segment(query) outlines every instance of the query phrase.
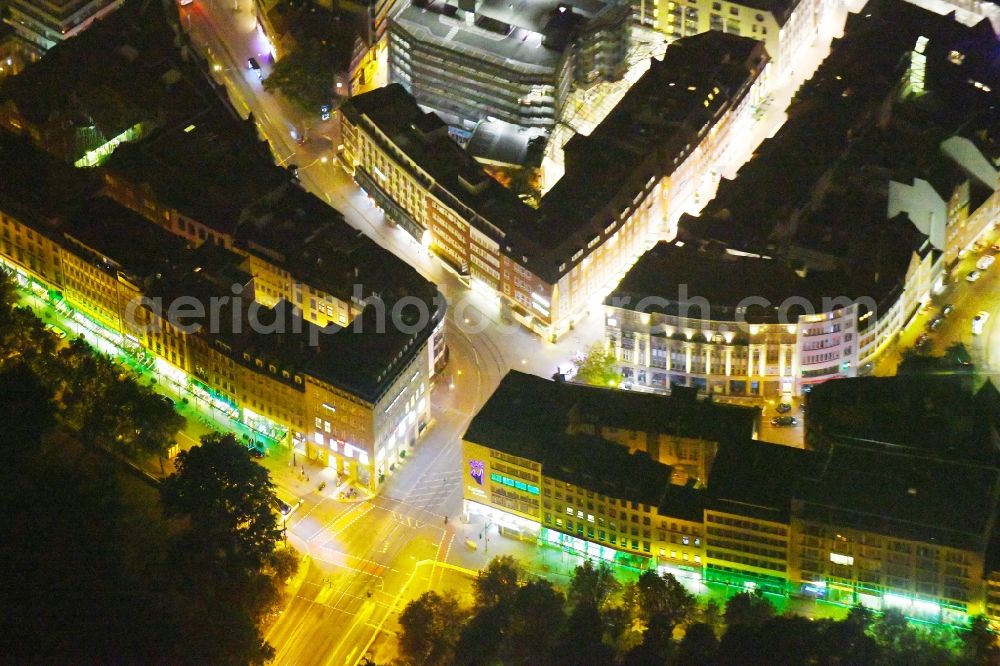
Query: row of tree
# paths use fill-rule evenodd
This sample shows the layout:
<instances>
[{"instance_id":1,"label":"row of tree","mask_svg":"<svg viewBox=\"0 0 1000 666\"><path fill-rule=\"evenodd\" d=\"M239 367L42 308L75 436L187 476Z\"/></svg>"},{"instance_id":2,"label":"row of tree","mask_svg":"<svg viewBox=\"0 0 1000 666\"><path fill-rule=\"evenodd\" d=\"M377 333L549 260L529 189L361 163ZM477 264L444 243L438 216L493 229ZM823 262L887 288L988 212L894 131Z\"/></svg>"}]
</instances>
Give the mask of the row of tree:
<instances>
[{"instance_id":1,"label":"row of tree","mask_svg":"<svg viewBox=\"0 0 1000 666\"><path fill-rule=\"evenodd\" d=\"M6 276L0 276L0 368L22 362L52 391L60 424L70 430L79 440L85 453L99 449L136 460L152 457L164 458L175 441L177 433L184 425L184 420L169 403L125 372L110 359L92 349L81 339L74 339L67 345L59 346L59 340L29 308L15 307L17 295L14 285Z\"/></svg>"},{"instance_id":2,"label":"row of tree","mask_svg":"<svg viewBox=\"0 0 1000 666\"><path fill-rule=\"evenodd\" d=\"M606 563L595 566L588 561L577 568L565 593L543 579L527 576L514 559L506 556L493 559L473 583L473 602L468 605L452 594L429 591L407 605L400 616L399 655L407 666L482 665L623 665L872 664L879 665L1000 664L996 643L984 617L975 618L968 630L914 627L899 612L888 611L878 616L858 605L842 621L810 619L791 615L779 616L767 598L758 592L743 591L729 598L724 607L712 601L701 603L671 575L644 571L635 582L622 586Z\"/></svg>"},{"instance_id":3,"label":"row of tree","mask_svg":"<svg viewBox=\"0 0 1000 666\"><path fill-rule=\"evenodd\" d=\"M150 451L141 443L171 441L177 428L172 409L143 388L120 377L107 360L76 343L57 350L56 341L29 311L12 307L14 295L6 288L0 290L0 404L6 421L0 432L0 573L0 652L5 663L149 663L260 664L274 656L260 629L278 602L282 581L295 572L297 561L291 552L282 548L269 472L255 463L232 435L213 434L177 458L177 472L158 484L122 462L121 455L142 455Z\"/></svg>"}]
</instances>

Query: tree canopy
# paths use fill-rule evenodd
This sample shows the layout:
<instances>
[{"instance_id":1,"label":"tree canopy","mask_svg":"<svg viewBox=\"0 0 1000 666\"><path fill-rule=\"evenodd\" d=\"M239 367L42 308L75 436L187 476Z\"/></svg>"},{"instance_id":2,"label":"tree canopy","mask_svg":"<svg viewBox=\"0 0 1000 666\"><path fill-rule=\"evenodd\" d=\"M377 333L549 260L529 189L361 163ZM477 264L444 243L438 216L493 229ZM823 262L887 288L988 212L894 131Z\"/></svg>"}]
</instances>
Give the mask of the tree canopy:
<instances>
[{"instance_id":1,"label":"tree canopy","mask_svg":"<svg viewBox=\"0 0 1000 666\"><path fill-rule=\"evenodd\" d=\"M474 601L466 608L453 597L428 593L409 604L402 614L399 650L406 665L446 665L543 664L554 666L735 666L785 664L807 664L891 666L945 664L1000 664L996 640L985 617L974 618L966 630L915 625L893 610L878 614L857 605L840 621L776 614L773 604L759 592L738 592L723 605L709 600L701 604L672 576L644 570L634 582L621 587L606 564L583 563L574 570L565 595L551 583L528 574L509 557L493 559L474 582Z\"/></svg>"},{"instance_id":2,"label":"tree canopy","mask_svg":"<svg viewBox=\"0 0 1000 666\"><path fill-rule=\"evenodd\" d=\"M335 73L331 49L319 40L307 40L300 44L290 53L277 61L271 73L263 82L265 90L272 92L279 92L302 110L313 115L319 114L321 106L331 104L334 97L334 83Z\"/></svg>"},{"instance_id":3,"label":"tree canopy","mask_svg":"<svg viewBox=\"0 0 1000 666\"><path fill-rule=\"evenodd\" d=\"M616 361L614 353L602 343L595 343L586 353L573 361L576 368L576 380L592 385L616 387L621 383L622 379L621 373L616 369Z\"/></svg>"}]
</instances>

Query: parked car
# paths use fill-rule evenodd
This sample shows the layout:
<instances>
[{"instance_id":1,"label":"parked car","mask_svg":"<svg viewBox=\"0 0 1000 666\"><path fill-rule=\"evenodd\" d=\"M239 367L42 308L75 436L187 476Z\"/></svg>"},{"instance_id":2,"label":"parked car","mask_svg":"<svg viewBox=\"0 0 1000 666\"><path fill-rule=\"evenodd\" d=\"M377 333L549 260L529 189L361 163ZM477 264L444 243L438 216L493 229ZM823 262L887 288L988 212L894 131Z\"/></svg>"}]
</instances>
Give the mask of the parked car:
<instances>
[{"instance_id":1,"label":"parked car","mask_svg":"<svg viewBox=\"0 0 1000 666\"><path fill-rule=\"evenodd\" d=\"M779 416L772 418L771 423L774 426L783 427L794 426L798 424L798 420L794 417L785 415L787 416Z\"/></svg>"},{"instance_id":2,"label":"parked car","mask_svg":"<svg viewBox=\"0 0 1000 666\"><path fill-rule=\"evenodd\" d=\"M249 453L253 458L257 459L261 459L265 457L265 452L261 449L255 446L253 446L248 449Z\"/></svg>"},{"instance_id":3,"label":"parked car","mask_svg":"<svg viewBox=\"0 0 1000 666\"><path fill-rule=\"evenodd\" d=\"M953 304L946 304L941 310L941 317L948 317L952 312L954 308Z\"/></svg>"},{"instance_id":4,"label":"parked car","mask_svg":"<svg viewBox=\"0 0 1000 666\"><path fill-rule=\"evenodd\" d=\"M983 256L977 261L976 268L979 270L987 270L992 266L996 259L992 254L988 254Z\"/></svg>"},{"instance_id":5,"label":"parked car","mask_svg":"<svg viewBox=\"0 0 1000 666\"><path fill-rule=\"evenodd\" d=\"M926 333L919 335L915 343L916 348L920 349L927 345L930 341L930 337Z\"/></svg>"},{"instance_id":6,"label":"parked car","mask_svg":"<svg viewBox=\"0 0 1000 666\"><path fill-rule=\"evenodd\" d=\"M937 331L944 322L944 318L939 316L930 321L927 326L928 330L933 331Z\"/></svg>"},{"instance_id":7,"label":"parked car","mask_svg":"<svg viewBox=\"0 0 1000 666\"><path fill-rule=\"evenodd\" d=\"M977 281L981 276L981 272L978 270L973 270L965 277L966 281L972 283Z\"/></svg>"},{"instance_id":8,"label":"parked car","mask_svg":"<svg viewBox=\"0 0 1000 666\"><path fill-rule=\"evenodd\" d=\"M777 406L776 411L780 414L785 414L791 411L791 404L783 402Z\"/></svg>"},{"instance_id":9,"label":"parked car","mask_svg":"<svg viewBox=\"0 0 1000 666\"><path fill-rule=\"evenodd\" d=\"M248 59L248 69L256 72L259 78L263 77L262 76L262 71L260 66L257 60L253 57Z\"/></svg>"},{"instance_id":10,"label":"parked car","mask_svg":"<svg viewBox=\"0 0 1000 666\"><path fill-rule=\"evenodd\" d=\"M55 336L61 340L66 338L66 333L62 330L58 328L51 324L45 325L45 330L52 332Z\"/></svg>"}]
</instances>

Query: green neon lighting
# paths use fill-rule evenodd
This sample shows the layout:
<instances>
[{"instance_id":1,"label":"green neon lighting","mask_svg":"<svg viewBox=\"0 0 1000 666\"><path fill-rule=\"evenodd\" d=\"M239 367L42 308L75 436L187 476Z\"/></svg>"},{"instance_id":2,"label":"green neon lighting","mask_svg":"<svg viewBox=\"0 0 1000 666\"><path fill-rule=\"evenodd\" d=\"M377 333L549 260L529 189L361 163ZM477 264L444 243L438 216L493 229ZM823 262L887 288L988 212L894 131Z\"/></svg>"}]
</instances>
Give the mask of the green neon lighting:
<instances>
[{"instance_id":1,"label":"green neon lighting","mask_svg":"<svg viewBox=\"0 0 1000 666\"><path fill-rule=\"evenodd\" d=\"M510 487L535 495L539 495L539 489L537 486L496 473L490 473L490 479L492 482L501 484Z\"/></svg>"}]
</instances>

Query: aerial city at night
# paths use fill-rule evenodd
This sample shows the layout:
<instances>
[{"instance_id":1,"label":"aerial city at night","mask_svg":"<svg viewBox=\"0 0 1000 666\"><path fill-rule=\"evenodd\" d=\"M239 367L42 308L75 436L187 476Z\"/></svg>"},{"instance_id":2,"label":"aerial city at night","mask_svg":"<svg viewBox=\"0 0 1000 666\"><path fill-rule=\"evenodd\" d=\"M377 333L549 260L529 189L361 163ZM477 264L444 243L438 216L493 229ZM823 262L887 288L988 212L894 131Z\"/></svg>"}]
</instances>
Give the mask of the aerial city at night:
<instances>
[{"instance_id":1,"label":"aerial city at night","mask_svg":"<svg viewBox=\"0 0 1000 666\"><path fill-rule=\"evenodd\" d=\"M0 591L0 663L352 666L708 666L1000 664L1000 265L1000 35L997 0L0 0Z\"/></svg>"}]
</instances>

